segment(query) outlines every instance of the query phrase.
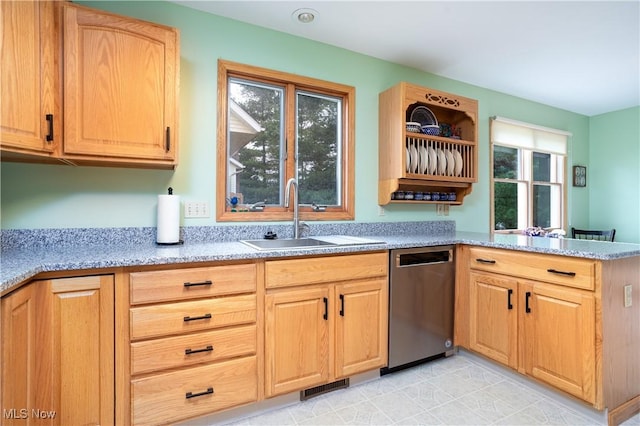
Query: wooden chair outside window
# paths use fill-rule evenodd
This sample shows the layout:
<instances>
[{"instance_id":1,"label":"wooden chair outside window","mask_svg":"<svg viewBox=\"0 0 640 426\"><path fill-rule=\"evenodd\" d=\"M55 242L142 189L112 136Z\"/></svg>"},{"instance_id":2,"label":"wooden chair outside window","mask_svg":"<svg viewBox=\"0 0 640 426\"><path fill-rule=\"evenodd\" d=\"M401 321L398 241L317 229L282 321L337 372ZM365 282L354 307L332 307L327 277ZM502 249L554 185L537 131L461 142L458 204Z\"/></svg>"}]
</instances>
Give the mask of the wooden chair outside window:
<instances>
[{"instance_id":1,"label":"wooden chair outside window","mask_svg":"<svg viewBox=\"0 0 640 426\"><path fill-rule=\"evenodd\" d=\"M571 230L572 234L572 238L577 239L593 240L608 241L613 242L616 230L615 229L607 230L587 230L577 229L572 227Z\"/></svg>"}]
</instances>

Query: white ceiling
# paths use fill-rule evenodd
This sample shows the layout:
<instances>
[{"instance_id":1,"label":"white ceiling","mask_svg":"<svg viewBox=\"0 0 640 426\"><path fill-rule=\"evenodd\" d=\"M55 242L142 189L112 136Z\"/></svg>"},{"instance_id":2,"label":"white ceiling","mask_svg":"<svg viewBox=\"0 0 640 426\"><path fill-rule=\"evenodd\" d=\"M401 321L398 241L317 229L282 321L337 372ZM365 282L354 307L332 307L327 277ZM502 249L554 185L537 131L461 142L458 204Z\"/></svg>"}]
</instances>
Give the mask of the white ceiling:
<instances>
[{"instance_id":1,"label":"white ceiling","mask_svg":"<svg viewBox=\"0 0 640 426\"><path fill-rule=\"evenodd\" d=\"M589 116L640 105L640 0L614 1L456 1L244 1L203 1L173 0L183 5L222 16L310 39L419 69L438 75L542 103ZM292 18L292 13L299 8L309 8L318 12L312 24L301 24Z\"/></svg>"}]
</instances>

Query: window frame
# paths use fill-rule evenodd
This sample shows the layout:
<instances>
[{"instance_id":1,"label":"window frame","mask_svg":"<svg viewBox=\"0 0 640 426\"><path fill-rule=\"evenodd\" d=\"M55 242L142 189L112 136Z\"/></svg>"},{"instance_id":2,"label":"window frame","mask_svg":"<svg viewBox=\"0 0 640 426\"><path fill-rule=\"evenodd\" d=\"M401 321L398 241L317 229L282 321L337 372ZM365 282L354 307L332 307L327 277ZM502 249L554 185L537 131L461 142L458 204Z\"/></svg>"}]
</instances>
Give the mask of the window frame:
<instances>
[{"instance_id":1,"label":"window frame","mask_svg":"<svg viewBox=\"0 0 640 426\"><path fill-rule=\"evenodd\" d=\"M564 153L553 152L552 150L539 149L531 147L525 147L507 143L495 141L493 135L493 127L490 123L490 230L491 234L520 234L528 227L537 226L533 224L534 210L534 186L539 185L545 185L551 187L560 187L560 229L565 229L567 222L567 173L568 142ZM526 193L526 228L495 230L495 182L512 183L517 185L524 184ZM517 177L513 179L503 178L496 178L494 174L495 170L494 155L495 146L517 149L519 159L518 164ZM550 181L535 181L533 174L533 161L534 153L550 154L552 159L550 167L552 168ZM508 119L501 119L505 122L533 130L540 130L559 134L568 137L572 134ZM556 174L563 173L553 181L554 168ZM518 208L518 216L524 214ZM492 121L500 118L492 117ZM555 226L547 229L557 229Z\"/></svg>"},{"instance_id":2,"label":"window frame","mask_svg":"<svg viewBox=\"0 0 640 426\"><path fill-rule=\"evenodd\" d=\"M328 206L324 212L315 212L310 205L299 205L299 215L301 220L353 220L355 209L355 91L354 87L317 79L219 59L218 64L218 88L216 187L216 220L220 222L253 221L277 221L293 219L293 194L288 207L268 205L263 211L250 212L242 211L232 212L226 202L227 179L228 171L227 147L228 81L230 77L261 83L273 84L285 87L285 144L287 152L283 178L285 182L290 178L296 176L295 146L296 142L296 90L342 98L342 154L340 167L341 175L341 206Z\"/></svg>"}]
</instances>

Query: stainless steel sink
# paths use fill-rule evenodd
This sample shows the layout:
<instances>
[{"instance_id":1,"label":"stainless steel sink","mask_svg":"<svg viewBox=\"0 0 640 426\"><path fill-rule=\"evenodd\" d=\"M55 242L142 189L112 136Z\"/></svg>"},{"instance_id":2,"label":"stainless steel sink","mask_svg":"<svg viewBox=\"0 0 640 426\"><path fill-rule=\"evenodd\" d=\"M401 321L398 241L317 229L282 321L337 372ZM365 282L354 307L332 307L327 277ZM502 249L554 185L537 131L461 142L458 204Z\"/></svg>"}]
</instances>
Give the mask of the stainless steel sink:
<instances>
[{"instance_id":1,"label":"stainless steel sink","mask_svg":"<svg viewBox=\"0 0 640 426\"><path fill-rule=\"evenodd\" d=\"M384 241L379 241L357 237L345 236L337 236L325 236L301 238L296 239L292 238L282 239L269 239L247 240L240 240L240 242L258 250L286 250L327 247L336 246L359 245L372 244L384 244Z\"/></svg>"},{"instance_id":2,"label":"stainless steel sink","mask_svg":"<svg viewBox=\"0 0 640 426\"><path fill-rule=\"evenodd\" d=\"M296 239L271 239L249 240L241 240L241 242L255 249L262 250L287 249L306 248L325 246L335 246L335 243L320 240L312 238L300 238Z\"/></svg>"}]
</instances>

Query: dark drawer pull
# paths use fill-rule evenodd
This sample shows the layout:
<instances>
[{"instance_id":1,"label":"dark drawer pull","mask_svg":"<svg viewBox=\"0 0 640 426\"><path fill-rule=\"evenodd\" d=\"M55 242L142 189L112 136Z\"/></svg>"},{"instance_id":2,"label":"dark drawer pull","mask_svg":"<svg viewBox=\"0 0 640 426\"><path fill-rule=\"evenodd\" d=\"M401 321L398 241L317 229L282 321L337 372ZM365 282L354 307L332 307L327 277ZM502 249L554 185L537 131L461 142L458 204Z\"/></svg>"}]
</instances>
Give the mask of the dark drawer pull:
<instances>
[{"instance_id":1,"label":"dark drawer pull","mask_svg":"<svg viewBox=\"0 0 640 426\"><path fill-rule=\"evenodd\" d=\"M212 318L212 315L209 313L206 314L202 316L192 317L188 316L184 317L184 320L185 322L197 320L210 319Z\"/></svg>"},{"instance_id":2,"label":"dark drawer pull","mask_svg":"<svg viewBox=\"0 0 640 426\"><path fill-rule=\"evenodd\" d=\"M571 272L561 271L553 269L547 269L547 272L557 274L568 276L574 277L576 274L575 272Z\"/></svg>"},{"instance_id":3,"label":"dark drawer pull","mask_svg":"<svg viewBox=\"0 0 640 426\"><path fill-rule=\"evenodd\" d=\"M205 280L207 281L197 282L186 282L184 283L184 287L204 286L210 286L214 283L210 280Z\"/></svg>"},{"instance_id":4,"label":"dark drawer pull","mask_svg":"<svg viewBox=\"0 0 640 426\"><path fill-rule=\"evenodd\" d=\"M54 138L54 131L53 114L47 114L46 113L45 118L48 123L48 132L46 136L46 141L48 142L52 142Z\"/></svg>"},{"instance_id":5,"label":"dark drawer pull","mask_svg":"<svg viewBox=\"0 0 640 426\"><path fill-rule=\"evenodd\" d=\"M495 260L491 260L479 258L477 258L476 261L480 263L493 264L497 263L496 262Z\"/></svg>"},{"instance_id":6,"label":"dark drawer pull","mask_svg":"<svg viewBox=\"0 0 640 426\"><path fill-rule=\"evenodd\" d=\"M513 309L512 301L513 289L508 289L507 308L509 310Z\"/></svg>"},{"instance_id":7,"label":"dark drawer pull","mask_svg":"<svg viewBox=\"0 0 640 426\"><path fill-rule=\"evenodd\" d=\"M324 297L323 296L323 301L325 310L324 311L323 318L324 320L328 320L328 298Z\"/></svg>"},{"instance_id":8,"label":"dark drawer pull","mask_svg":"<svg viewBox=\"0 0 640 426\"><path fill-rule=\"evenodd\" d=\"M525 295L525 311L526 313L530 313L531 311L530 304L530 300L532 293L530 292L526 292Z\"/></svg>"},{"instance_id":9,"label":"dark drawer pull","mask_svg":"<svg viewBox=\"0 0 640 426\"><path fill-rule=\"evenodd\" d=\"M209 352L213 351L213 346L211 345L209 345L205 347L205 348L193 350L189 348L187 349L185 349L185 355L187 355L204 352Z\"/></svg>"},{"instance_id":10,"label":"dark drawer pull","mask_svg":"<svg viewBox=\"0 0 640 426\"><path fill-rule=\"evenodd\" d=\"M194 398L195 397L202 396L215 393L212 387L210 387L205 391L197 393L187 392L186 395L186 399Z\"/></svg>"}]
</instances>

